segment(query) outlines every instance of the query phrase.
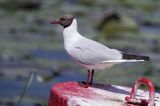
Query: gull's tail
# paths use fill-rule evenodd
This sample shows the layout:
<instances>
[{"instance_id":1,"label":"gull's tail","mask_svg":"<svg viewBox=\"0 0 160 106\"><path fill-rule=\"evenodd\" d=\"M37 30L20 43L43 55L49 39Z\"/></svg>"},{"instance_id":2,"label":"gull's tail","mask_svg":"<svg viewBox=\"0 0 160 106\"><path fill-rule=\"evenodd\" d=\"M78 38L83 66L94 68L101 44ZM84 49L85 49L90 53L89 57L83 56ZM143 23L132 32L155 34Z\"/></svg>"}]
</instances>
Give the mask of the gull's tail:
<instances>
[{"instance_id":1,"label":"gull's tail","mask_svg":"<svg viewBox=\"0 0 160 106\"><path fill-rule=\"evenodd\" d=\"M121 53L122 55L122 59L129 60L135 60L139 61L140 60L145 61L149 61L151 59L149 57L145 56L134 55L121 52L123 53Z\"/></svg>"},{"instance_id":2,"label":"gull's tail","mask_svg":"<svg viewBox=\"0 0 160 106\"><path fill-rule=\"evenodd\" d=\"M148 61L151 59L149 57L145 56L134 55L121 52L122 55L121 59L117 59L104 61L101 63L116 63L129 62L137 62L144 61Z\"/></svg>"}]
</instances>

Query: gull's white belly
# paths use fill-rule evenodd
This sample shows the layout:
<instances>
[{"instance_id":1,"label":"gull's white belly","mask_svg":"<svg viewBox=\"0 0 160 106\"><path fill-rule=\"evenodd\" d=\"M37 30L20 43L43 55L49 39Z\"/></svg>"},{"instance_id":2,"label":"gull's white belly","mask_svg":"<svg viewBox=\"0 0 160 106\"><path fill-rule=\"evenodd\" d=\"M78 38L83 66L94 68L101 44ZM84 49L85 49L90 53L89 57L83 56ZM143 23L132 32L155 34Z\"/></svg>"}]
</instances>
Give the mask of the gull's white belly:
<instances>
[{"instance_id":1,"label":"gull's white belly","mask_svg":"<svg viewBox=\"0 0 160 106\"><path fill-rule=\"evenodd\" d=\"M98 64L90 65L81 63L77 61L75 61L75 62L88 69L98 69L102 70L106 68L108 68L114 65L114 64L118 64L116 63L106 63Z\"/></svg>"}]
</instances>

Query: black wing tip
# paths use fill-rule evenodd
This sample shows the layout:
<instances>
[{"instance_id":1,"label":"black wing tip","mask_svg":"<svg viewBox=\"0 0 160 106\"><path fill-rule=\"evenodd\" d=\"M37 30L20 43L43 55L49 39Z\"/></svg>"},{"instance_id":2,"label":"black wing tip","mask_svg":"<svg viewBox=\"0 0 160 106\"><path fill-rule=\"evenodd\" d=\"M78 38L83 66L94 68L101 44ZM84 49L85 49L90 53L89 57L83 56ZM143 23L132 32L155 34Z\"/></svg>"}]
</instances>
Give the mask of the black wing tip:
<instances>
[{"instance_id":1,"label":"black wing tip","mask_svg":"<svg viewBox=\"0 0 160 106\"><path fill-rule=\"evenodd\" d=\"M143 56L144 58L143 59L147 61L151 60L149 59L151 58L147 56Z\"/></svg>"},{"instance_id":2,"label":"black wing tip","mask_svg":"<svg viewBox=\"0 0 160 106\"><path fill-rule=\"evenodd\" d=\"M132 60L133 59L142 60L149 61L150 59L150 57L146 56L141 56L135 55L124 53L122 53L122 59L127 59Z\"/></svg>"}]
</instances>

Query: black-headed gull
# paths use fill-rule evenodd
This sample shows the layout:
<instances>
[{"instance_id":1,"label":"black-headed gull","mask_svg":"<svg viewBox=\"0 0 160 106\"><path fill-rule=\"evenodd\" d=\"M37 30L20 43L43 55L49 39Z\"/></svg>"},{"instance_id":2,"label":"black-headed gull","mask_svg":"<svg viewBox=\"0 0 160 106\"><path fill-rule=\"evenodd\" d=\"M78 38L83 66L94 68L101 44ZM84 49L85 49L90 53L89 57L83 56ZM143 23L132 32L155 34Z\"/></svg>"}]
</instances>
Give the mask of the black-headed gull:
<instances>
[{"instance_id":1,"label":"black-headed gull","mask_svg":"<svg viewBox=\"0 0 160 106\"><path fill-rule=\"evenodd\" d=\"M64 43L64 47L67 52L73 59L77 63L88 69L88 76L86 84L86 87L88 87L89 83L92 84L92 82L94 74L94 69L103 69L111 66L115 64L126 62L135 62L149 60L149 57L145 56L141 56L129 54L123 52L115 49L112 49L97 42L93 40L87 38L83 36L78 32L77 27L77 21L75 17L71 15L66 15L60 18L56 21L51 22L51 24L59 24L63 26L64 27L63 31ZM90 70L92 70L92 75L91 75L90 74ZM90 79L90 76L92 77ZM90 80L90 83L89 81Z\"/></svg>"}]
</instances>

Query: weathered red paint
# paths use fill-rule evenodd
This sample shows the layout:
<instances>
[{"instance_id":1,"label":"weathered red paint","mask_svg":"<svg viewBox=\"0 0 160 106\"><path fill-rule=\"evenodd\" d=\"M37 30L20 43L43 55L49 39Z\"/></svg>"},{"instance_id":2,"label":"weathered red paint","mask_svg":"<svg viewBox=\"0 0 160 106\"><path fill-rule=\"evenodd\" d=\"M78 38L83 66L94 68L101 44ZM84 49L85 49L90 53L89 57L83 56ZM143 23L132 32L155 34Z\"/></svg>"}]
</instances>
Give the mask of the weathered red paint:
<instances>
[{"instance_id":1,"label":"weathered red paint","mask_svg":"<svg viewBox=\"0 0 160 106\"><path fill-rule=\"evenodd\" d=\"M67 101L69 96L72 97L70 96L74 96L83 97L90 98L94 97L94 92L93 92L89 89L79 86L81 85L77 82L68 82L66 83L59 83L55 85L52 87L48 103L48 106L67 106Z\"/></svg>"},{"instance_id":2,"label":"weathered red paint","mask_svg":"<svg viewBox=\"0 0 160 106\"><path fill-rule=\"evenodd\" d=\"M60 94L56 91L50 91L53 93L50 93L49 101L48 102L48 106L67 106L67 98L66 97L62 97L61 94Z\"/></svg>"},{"instance_id":3,"label":"weathered red paint","mask_svg":"<svg viewBox=\"0 0 160 106\"><path fill-rule=\"evenodd\" d=\"M130 97L126 97L125 100L130 103L139 104L143 105L144 106L154 106L155 102L155 91L154 86L150 80L144 77L143 77L139 78L139 79L135 81L134 87L132 89ZM149 90L149 100L141 99L136 99L135 96L138 89L138 87L142 84L148 85L147 86Z\"/></svg>"}]
</instances>

